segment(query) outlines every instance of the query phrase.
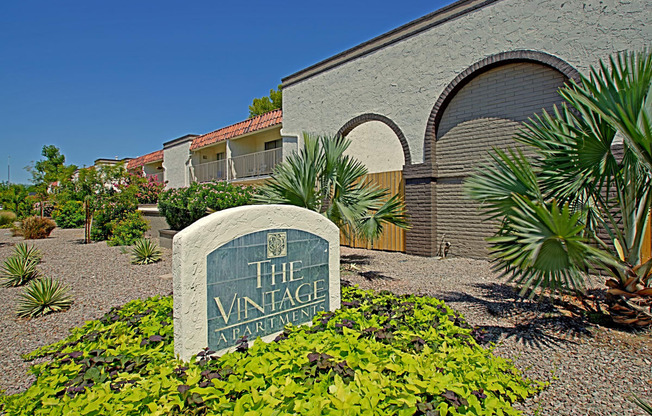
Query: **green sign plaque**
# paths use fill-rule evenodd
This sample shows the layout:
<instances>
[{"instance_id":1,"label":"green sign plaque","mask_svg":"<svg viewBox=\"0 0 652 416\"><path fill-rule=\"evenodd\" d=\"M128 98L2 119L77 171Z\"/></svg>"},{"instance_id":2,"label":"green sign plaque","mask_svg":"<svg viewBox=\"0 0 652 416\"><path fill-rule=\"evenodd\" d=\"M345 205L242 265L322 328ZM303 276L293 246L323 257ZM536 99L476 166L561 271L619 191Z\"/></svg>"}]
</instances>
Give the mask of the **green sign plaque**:
<instances>
[{"instance_id":1,"label":"green sign plaque","mask_svg":"<svg viewBox=\"0 0 652 416\"><path fill-rule=\"evenodd\" d=\"M250 340L279 332L287 323L298 324L309 322L317 312L329 310L329 246L327 240L311 233L293 229L274 229L251 233L235 239L210 252L206 258L208 341L209 348L219 350L233 346L240 337L247 336Z\"/></svg>"}]
</instances>

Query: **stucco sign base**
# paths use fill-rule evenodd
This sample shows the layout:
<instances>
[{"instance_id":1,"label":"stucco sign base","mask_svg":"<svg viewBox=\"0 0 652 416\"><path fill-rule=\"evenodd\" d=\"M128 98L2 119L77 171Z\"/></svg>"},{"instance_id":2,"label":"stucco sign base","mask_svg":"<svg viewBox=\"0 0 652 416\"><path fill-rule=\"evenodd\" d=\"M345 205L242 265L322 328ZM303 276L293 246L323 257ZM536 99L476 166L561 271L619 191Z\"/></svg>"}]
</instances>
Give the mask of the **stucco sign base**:
<instances>
[{"instance_id":1,"label":"stucco sign base","mask_svg":"<svg viewBox=\"0 0 652 416\"><path fill-rule=\"evenodd\" d=\"M288 322L296 325L310 322L316 313L340 308L339 245L339 230L334 224L318 213L293 206L273 205L239 207L218 212L201 219L175 235L173 243L174 331L175 354L186 361L206 347L223 354L233 349L237 340L246 335L250 341L258 337L267 342L273 340Z\"/></svg>"}]
</instances>

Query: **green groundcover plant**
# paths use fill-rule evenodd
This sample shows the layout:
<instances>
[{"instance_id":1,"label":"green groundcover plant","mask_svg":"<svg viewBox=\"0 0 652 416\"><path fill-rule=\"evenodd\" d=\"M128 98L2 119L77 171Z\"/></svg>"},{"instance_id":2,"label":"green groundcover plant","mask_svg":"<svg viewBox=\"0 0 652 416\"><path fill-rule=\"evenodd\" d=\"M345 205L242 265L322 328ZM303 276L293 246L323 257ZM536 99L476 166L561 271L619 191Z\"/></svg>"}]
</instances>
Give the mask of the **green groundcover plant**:
<instances>
[{"instance_id":1,"label":"green groundcover plant","mask_svg":"<svg viewBox=\"0 0 652 416\"><path fill-rule=\"evenodd\" d=\"M268 344L257 342L249 349L246 338L240 342L236 352L215 358L212 351L201 351L190 364L174 358L171 297L132 301L118 309L113 309L101 319L74 330L67 339L39 349L24 358L51 357L50 361L32 366L37 380L25 393L0 397L0 410L9 415L180 415L343 415L517 415L511 404L537 392L542 386L522 377L509 361L496 357L476 343L474 332L461 317L435 298L366 292L353 288L343 288L343 309L318 315L311 326L287 327L277 340Z\"/></svg>"}]
</instances>

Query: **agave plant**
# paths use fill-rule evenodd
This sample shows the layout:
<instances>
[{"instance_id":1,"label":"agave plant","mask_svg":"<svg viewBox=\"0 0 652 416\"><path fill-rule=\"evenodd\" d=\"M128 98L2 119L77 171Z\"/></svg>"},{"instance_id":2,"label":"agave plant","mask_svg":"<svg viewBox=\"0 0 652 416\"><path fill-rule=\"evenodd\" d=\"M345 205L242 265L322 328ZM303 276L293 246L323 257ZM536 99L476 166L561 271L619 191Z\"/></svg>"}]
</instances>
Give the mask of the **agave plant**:
<instances>
[{"instance_id":1,"label":"agave plant","mask_svg":"<svg viewBox=\"0 0 652 416\"><path fill-rule=\"evenodd\" d=\"M154 263L160 260L163 254L158 245L153 242L149 239L139 239L135 241L135 242L131 252L131 264L149 264Z\"/></svg>"},{"instance_id":2,"label":"agave plant","mask_svg":"<svg viewBox=\"0 0 652 416\"><path fill-rule=\"evenodd\" d=\"M583 292L587 273L593 270L606 271L610 276L606 283L608 307L614 321L625 325L652 326L652 260L641 259L641 250L652 204L652 94L649 89L652 78L652 54L643 53L624 53L595 69L578 83L573 82L559 91L566 102L551 114L545 112L529 121L516 139L534 149L535 157L531 159L518 150L493 151L490 162L481 167L466 183L467 194L482 204L482 209L489 217L502 220L498 232L490 240L490 254L496 268L523 286L523 292L539 288Z\"/></svg>"},{"instance_id":3,"label":"agave plant","mask_svg":"<svg viewBox=\"0 0 652 416\"><path fill-rule=\"evenodd\" d=\"M652 415L652 404L649 403L636 396L633 396L633 401L643 410L649 415Z\"/></svg>"},{"instance_id":4,"label":"agave plant","mask_svg":"<svg viewBox=\"0 0 652 416\"><path fill-rule=\"evenodd\" d=\"M63 311L69 309L72 303L72 299L68 294L68 289L61 282L48 277L44 277L33 281L20 296L16 313L20 317L24 317L33 318L45 315L50 313Z\"/></svg>"},{"instance_id":5,"label":"agave plant","mask_svg":"<svg viewBox=\"0 0 652 416\"><path fill-rule=\"evenodd\" d=\"M2 280L2 286L7 287L13 287L22 285L39 276L39 272L37 268L38 261L30 257L24 257L12 256L6 259L0 271L0 277Z\"/></svg>"},{"instance_id":6,"label":"agave plant","mask_svg":"<svg viewBox=\"0 0 652 416\"><path fill-rule=\"evenodd\" d=\"M29 246L24 243L20 243L15 246L15 250L14 255L20 258L29 258L34 259L37 263L41 263L42 256L41 252L34 246Z\"/></svg>"},{"instance_id":7,"label":"agave plant","mask_svg":"<svg viewBox=\"0 0 652 416\"><path fill-rule=\"evenodd\" d=\"M275 168L271 180L259 188L259 194L255 198L256 202L295 205L321 213L333 222L346 233L353 232L360 238L373 241L382 233L384 224L393 224L402 228L408 227L403 201L396 195L389 198L386 191L363 179L368 171L362 163L344 154L351 141L343 137L320 137L304 134L304 148L298 153L293 154Z\"/></svg>"}]
</instances>

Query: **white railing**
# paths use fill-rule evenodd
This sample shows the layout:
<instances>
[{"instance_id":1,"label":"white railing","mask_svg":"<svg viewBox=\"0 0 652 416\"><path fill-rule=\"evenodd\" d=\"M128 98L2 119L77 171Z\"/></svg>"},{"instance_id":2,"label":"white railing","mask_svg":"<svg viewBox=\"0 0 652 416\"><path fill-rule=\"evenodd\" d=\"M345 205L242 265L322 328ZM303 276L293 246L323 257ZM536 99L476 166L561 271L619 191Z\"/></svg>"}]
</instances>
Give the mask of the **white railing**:
<instances>
[{"instance_id":1,"label":"white railing","mask_svg":"<svg viewBox=\"0 0 652 416\"><path fill-rule=\"evenodd\" d=\"M152 182L163 183L163 173L157 173L153 174L147 174L146 177L148 181L148 182Z\"/></svg>"},{"instance_id":2,"label":"white railing","mask_svg":"<svg viewBox=\"0 0 652 416\"><path fill-rule=\"evenodd\" d=\"M194 170L195 172L195 178L197 182L220 181L227 180L226 164L226 160L218 160L212 162L202 163L196 166Z\"/></svg>"},{"instance_id":3,"label":"white railing","mask_svg":"<svg viewBox=\"0 0 652 416\"><path fill-rule=\"evenodd\" d=\"M259 176L270 175L276 165L282 161L282 148L269 150L235 157L229 159L231 177L228 179L236 179L249 178Z\"/></svg>"}]
</instances>

